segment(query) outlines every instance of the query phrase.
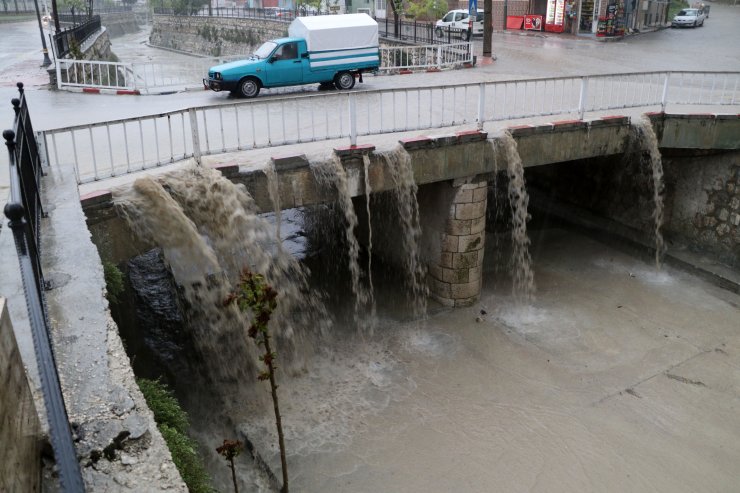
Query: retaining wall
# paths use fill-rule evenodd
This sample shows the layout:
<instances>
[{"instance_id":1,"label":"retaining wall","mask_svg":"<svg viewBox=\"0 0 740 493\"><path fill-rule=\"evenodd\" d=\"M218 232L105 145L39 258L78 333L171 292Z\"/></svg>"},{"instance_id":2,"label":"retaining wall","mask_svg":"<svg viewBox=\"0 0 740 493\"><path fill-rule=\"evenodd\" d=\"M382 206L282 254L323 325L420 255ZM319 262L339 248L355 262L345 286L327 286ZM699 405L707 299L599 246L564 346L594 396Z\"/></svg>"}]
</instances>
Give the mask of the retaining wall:
<instances>
[{"instance_id":1,"label":"retaining wall","mask_svg":"<svg viewBox=\"0 0 740 493\"><path fill-rule=\"evenodd\" d=\"M106 28L109 34L109 36L114 38L126 34L133 33L139 31L139 23L137 15L132 12L130 13L119 13L101 14L101 22Z\"/></svg>"},{"instance_id":2,"label":"retaining wall","mask_svg":"<svg viewBox=\"0 0 740 493\"><path fill-rule=\"evenodd\" d=\"M191 16L176 16L154 15L153 24L149 42L154 46L202 55L215 56L243 55L249 53L266 40L287 36L288 23L264 19L199 17Z\"/></svg>"},{"instance_id":3,"label":"retaining wall","mask_svg":"<svg viewBox=\"0 0 740 493\"><path fill-rule=\"evenodd\" d=\"M41 433L39 420L16 340L13 328L4 298L0 298L0 445L0 492L40 492L41 459L40 454Z\"/></svg>"}]
</instances>

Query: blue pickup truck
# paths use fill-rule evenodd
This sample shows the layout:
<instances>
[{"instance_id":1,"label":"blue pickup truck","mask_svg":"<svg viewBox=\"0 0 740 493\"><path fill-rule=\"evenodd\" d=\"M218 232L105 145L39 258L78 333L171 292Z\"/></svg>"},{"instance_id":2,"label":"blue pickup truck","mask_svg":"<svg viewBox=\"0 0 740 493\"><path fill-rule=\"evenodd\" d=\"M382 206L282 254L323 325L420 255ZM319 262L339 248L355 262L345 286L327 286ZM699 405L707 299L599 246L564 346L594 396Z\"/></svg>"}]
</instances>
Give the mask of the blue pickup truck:
<instances>
[{"instance_id":1,"label":"blue pickup truck","mask_svg":"<svg viewBox=\"0 0 740 493\"><path fill-rule=\"evenodd\" d=\"M204 85L214 91L229 91L233 94L248 98L256 97L262 88L268 88L317 83L325 86L331 84L342 90L348 90L355 86L355 76L362 82L362 73L377 71L380 63L377 22L366 14L346 14L339 15L300 17L294 20L289 27L288 37L265 42L247 59L211 67L207 78L203 80Z\"/></svg>"}]
</instances>

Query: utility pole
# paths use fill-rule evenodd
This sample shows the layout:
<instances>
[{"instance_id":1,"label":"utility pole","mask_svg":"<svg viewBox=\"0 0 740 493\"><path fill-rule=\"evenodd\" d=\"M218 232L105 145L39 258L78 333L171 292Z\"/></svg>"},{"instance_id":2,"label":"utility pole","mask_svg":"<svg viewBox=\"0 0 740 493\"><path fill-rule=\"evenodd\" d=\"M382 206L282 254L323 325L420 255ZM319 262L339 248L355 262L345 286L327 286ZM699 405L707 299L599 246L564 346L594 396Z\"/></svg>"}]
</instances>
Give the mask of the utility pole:
<instances>
[{"instance_id":1,"label":"utility pole","mask_svg":"<svg viewBox=\"0 0 740 493\"><path fill-rule=\"evenodd\" d=\"M483 43L483 57L491 57L492 53L492 0L484 0L484 20Z\"/></svg>"},{"instance_id":2,"label":"utility pole","mask_svg":"<svg viewBox=\"0 0 740 493\"><path fill-rule=\"evenodd\" d=\"M55 29L55 34L59 34L61 32L59 19L58 15L58 11L57 0L52 0L52 5L53 17Z\"/></svg>"},{"instance_id":3,"label":"utility pole","mask_svg":"<svg viewBox=\"0 0 740 493\"><path fill-rule=\"evenodd\" d=\"M42 67L47 67L51 65L51 61L48 55L48 51L45 39L39 8L37 0L34 0L34 2L41 39L43 51L43 58Z\"/></svg>"}]
</instances>

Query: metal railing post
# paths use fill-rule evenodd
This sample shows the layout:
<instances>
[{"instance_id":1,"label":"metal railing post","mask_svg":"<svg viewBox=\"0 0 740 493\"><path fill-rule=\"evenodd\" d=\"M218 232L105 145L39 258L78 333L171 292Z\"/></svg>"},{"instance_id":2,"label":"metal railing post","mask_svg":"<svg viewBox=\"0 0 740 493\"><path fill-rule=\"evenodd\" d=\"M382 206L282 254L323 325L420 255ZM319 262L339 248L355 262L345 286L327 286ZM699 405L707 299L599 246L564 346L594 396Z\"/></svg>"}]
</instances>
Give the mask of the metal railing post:
<instances>
[{"instance_id":1,"label":"metal railing post","mask_svg":"<svg viewBox=\"0 0 740 493\"><path fill-rule=\"evenodd\" d=\"M667 102L669 85L670 76L670 72L667 72L665 75L663 90L661 100L661 112L665 112Z\"/></svg>"},{"instance_id":2,"label":"metal railing post","mask_svg":"<svg viewBox=\"0 0 740 493\"><path fill-rule=\"evenodd\" d=\"M61 91L61 64L64 63L62 59L58 58L56 58L55 68L56 68L57 89Z\"/></svg>"},{"instance_id":3,"label":"metal railing post","mask_svg":"<svg viewBox=\"0 0 740 493\"><path fill-rule=\"evenodd\" d=\"M436 48L437 53L436 56L436 64L437 68L441 69L442 67L442 45L438 45Z\"/></svg>"},{"instance_id":4,"label":"metal railing post","mask_svg":"<svg viewBox=\"0 0 740 493\"><path fill-rule=\"evenodd\" d=\"M588 77L581 77L581 83L578 113L579 111L579 120L584 118L586 103L587 105L588 91Z\"/></svg>"},{"instance_id":5,"label":"metal railing post","mask_svg":"<svg viewBox=\"0 0 740 493\"><path fill-rule=\"evenodd\" d=\"M199 134L196 109L190 108L188 111L190 121L191 131L193 150L193 155L196 161L199 166L201 165L201 154Z\"/></svg>"},{"instance_id":6,"label":"metal railing post","mask_svg":"<svg viewBox=\"0 0 740 493\"><path fill-rule=\"evenodd\" d=\"M356 146L357 142L357 122L356 101L355 94L348 94L349 100L349 107L350 141L350 146Z\"/></svg>"},{"instance_id":7,"label":"metal railing post","mask_svg":"<svg viewBox=\"0 0 740 493\"><path fill-rule=\"evenodd\" d=\"M67 412L51 343L50 330L43 297L44 283L38 246L39 242L38 217L40 209L39 186L28 187L30 181L35 181L36 164L29 161L39 151L29 149L36 144L30 122L23 119L28 116L22 84L18 83L21 99L16 107L15 130L5 130L3 135L9 154L9 171L10 199L3 209L13 235L18 258L41 387L49 428L50 439L58 471L61 491L77 493L85 490L73 441ZM22 145L18 146L17 138L21 139ZM25 185L23 173L26 166Z\"/></svg>"},{"instance_id":8,"label":"metal railing post","mask_svg":"<svg viewBox=\"0 0 740 493\"><path fill-rule=\"evenodd\" d=\"M482 131L483 129L485 118L485 83L480 82L479 85L478 111L477 128Z\"/></svg>"}]
</instances>

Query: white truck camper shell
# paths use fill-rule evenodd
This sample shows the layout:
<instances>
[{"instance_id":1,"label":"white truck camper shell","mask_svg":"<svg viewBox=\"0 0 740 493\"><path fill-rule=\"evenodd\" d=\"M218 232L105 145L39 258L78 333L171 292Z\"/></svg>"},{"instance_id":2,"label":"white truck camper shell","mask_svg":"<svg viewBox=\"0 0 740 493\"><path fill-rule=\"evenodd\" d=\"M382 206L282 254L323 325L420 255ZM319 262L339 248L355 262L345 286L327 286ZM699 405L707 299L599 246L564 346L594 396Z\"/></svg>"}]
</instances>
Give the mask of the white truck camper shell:
<instances>
[{"instance_id":1,"label":"white truck camper shell","mask_svg":"<svg viewBox=\"0 0 740 493\"><path fill-rule=\"evenodd\" d=\"M299 17L293 20L288 29L289 37L304 38L309 52L318 52L334 50L347 50L374 47L378 48L378 27L377 22L365 13L355 14L331 15Z\"/></svg>"}]
</instances>

